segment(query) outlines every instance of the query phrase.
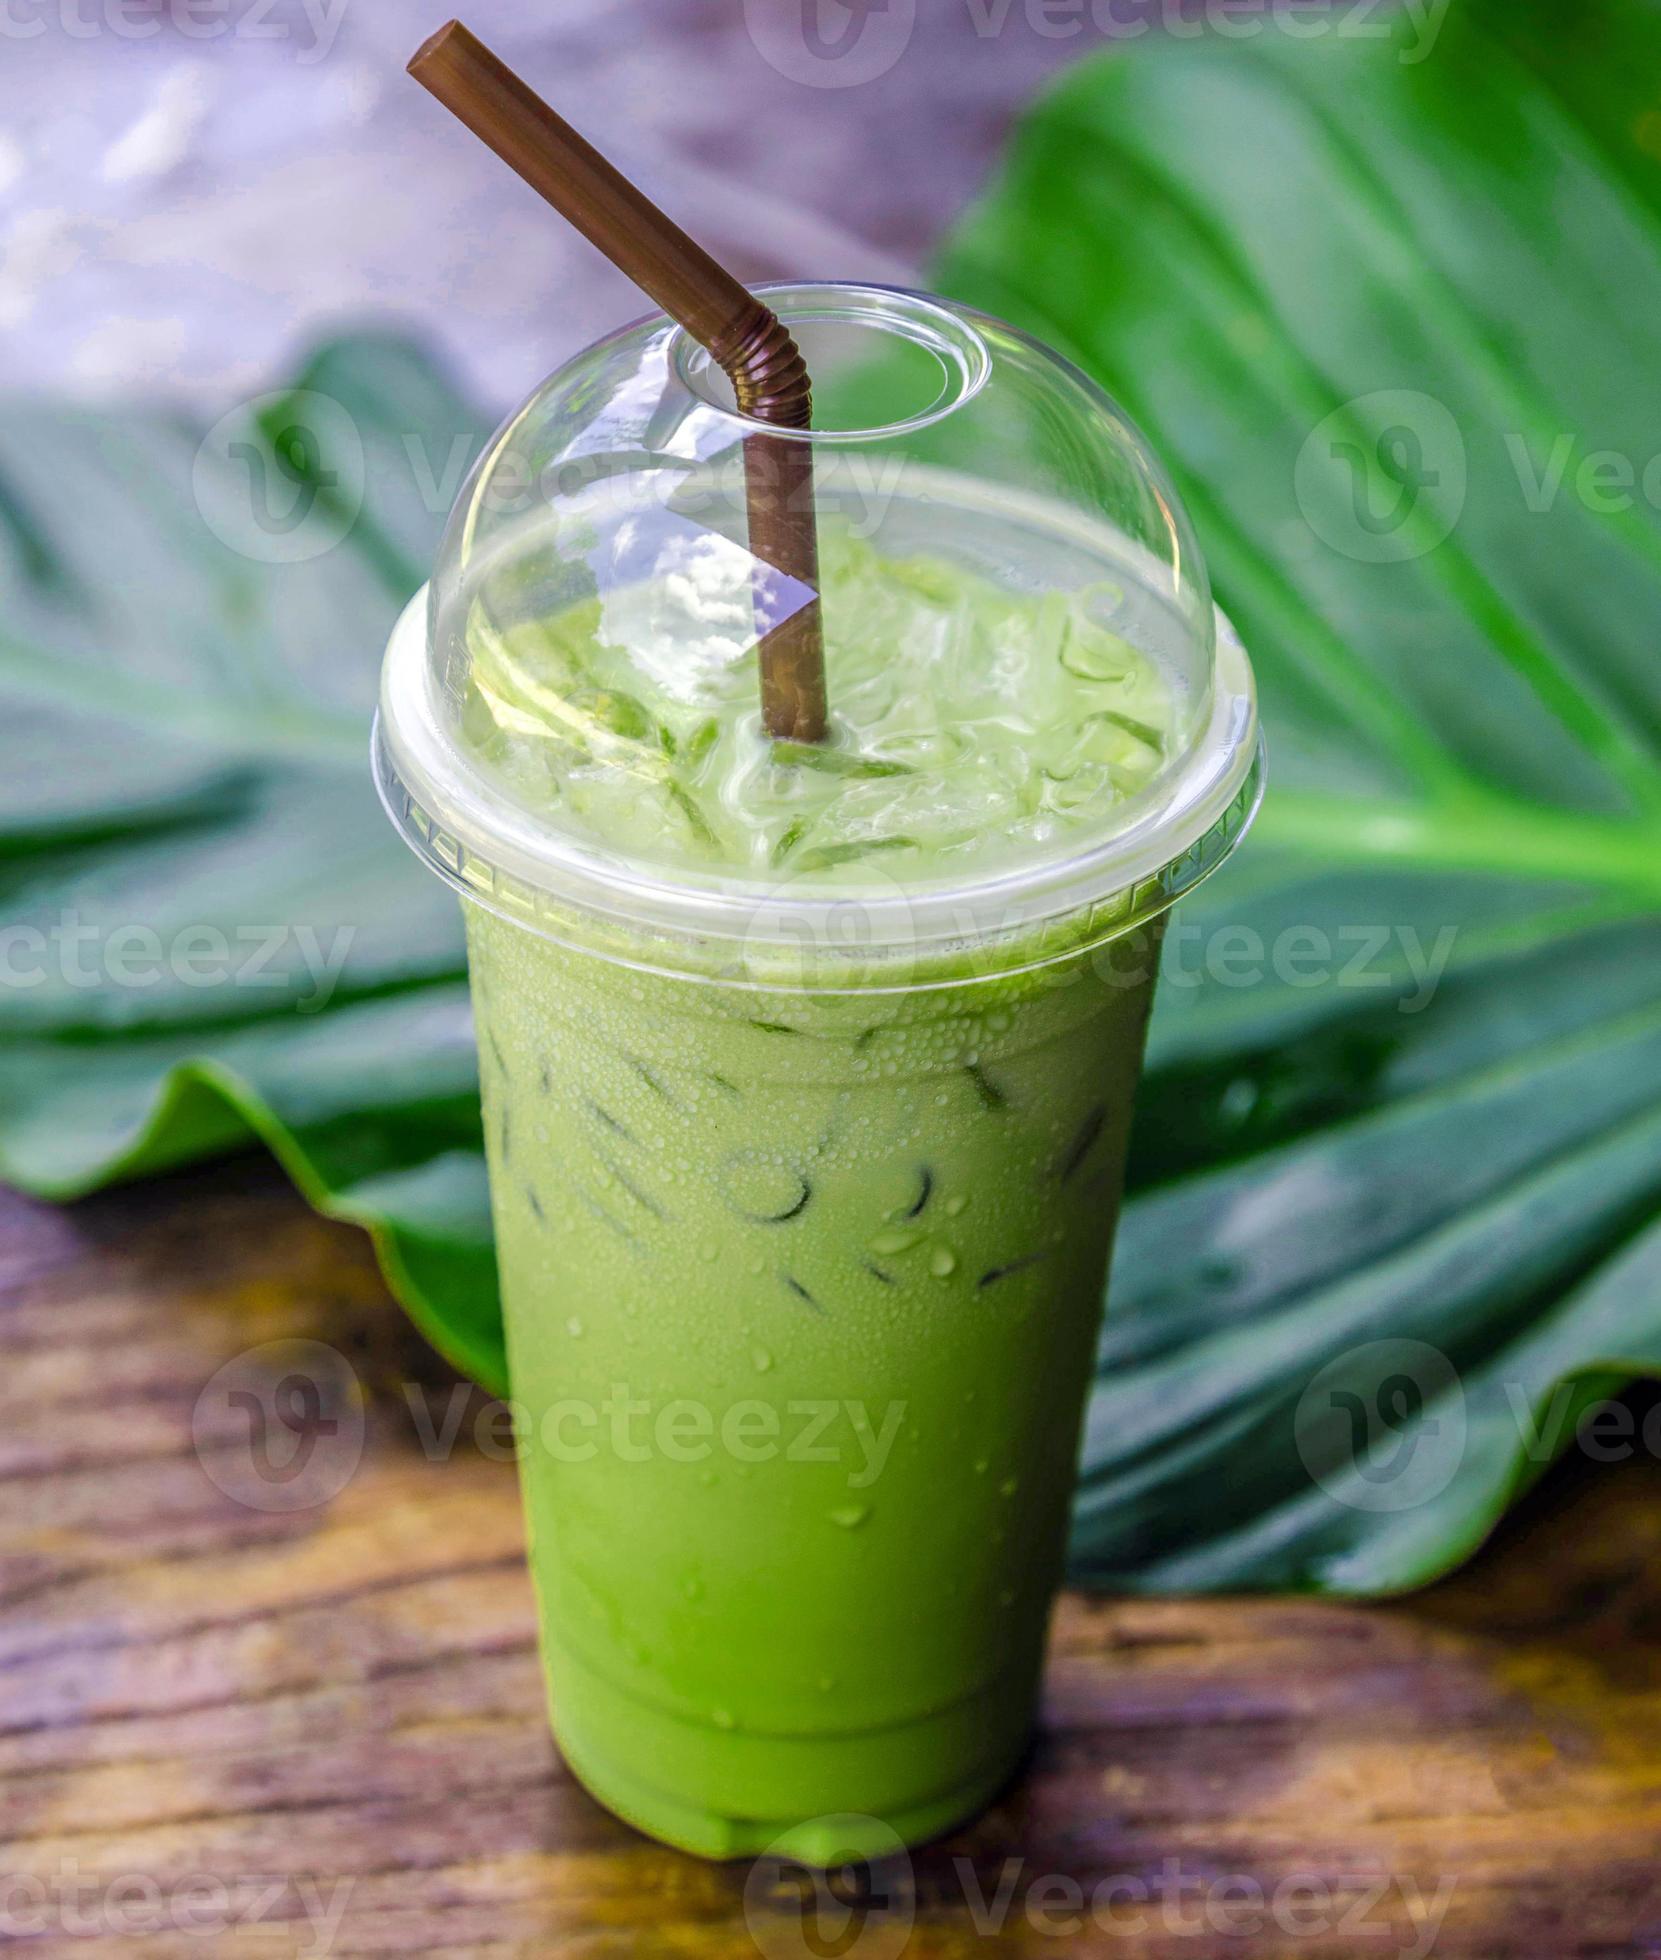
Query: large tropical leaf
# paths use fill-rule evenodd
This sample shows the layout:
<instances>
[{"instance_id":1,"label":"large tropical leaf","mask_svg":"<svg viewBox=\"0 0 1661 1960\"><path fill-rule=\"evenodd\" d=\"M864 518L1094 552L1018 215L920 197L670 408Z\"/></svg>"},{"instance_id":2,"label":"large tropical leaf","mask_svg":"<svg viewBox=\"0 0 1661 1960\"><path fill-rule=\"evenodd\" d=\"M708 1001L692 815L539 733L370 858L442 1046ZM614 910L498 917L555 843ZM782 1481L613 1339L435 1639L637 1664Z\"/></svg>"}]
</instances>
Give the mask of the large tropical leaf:
<instances>
[{"instance_id":1,"label":"large tropical leaf","mask_svg":"<svg viewBox=\"0 0 1661 1960\"><path fill-rule=\"evenodd\" d=\"M369 339L325 350L298 383L234 416L213 441L162 412L97 413L13 402L0 411L0 680L7 704L0 743L0 1176L59 1197L258 1135L274 1146L313 1202L369 1227L416 1320L463 1366L500 1377L500 1350L463 959L455 904L395 840L370 790L366 743L381 644L431 551L455 477L486 431L407 346Z\"/></svg>"},{"instance_id":2,"label":"large tropical leaf","mask_svg":"<svg viewBox=\"0 0 1661 1960\"><path fill-rule=\"evenodd\" d=\"M1651 643L1661 519L1642 485L1616 510L1583 459L1613 449L1641 472L1661 445L1651 374L1659 286L1655 7L1600 0L1564 24L1547 0L1457 0L1429 51L1410 21L1394 43L1345 34L1138 45L1078 70L1022 126L1009 166L942 260L945 287L1036 326L1125 398L1174 465L1263 680L1275 785L1258 836L1173 930L1085 1454L1074 1568L1113 1585L1395 1587L1426 1577L1474 1546L1521 1481L1570 1439L1582 1409L1632 1370L1661 1368L1660 682ZM419 1324L463 1366L498 1384L502 1370L459 939L450 901L395 843L368 790L363 737L380 647L482 426L406 348L366 341L331 348L251 426L209 444L167 416L0 411L0 671L10 710L0 730L0 956L28 982L0 987L0 1174L60 1196L258 1134L276 1148L313 1202L368 1226ZM114 948L138 919L175 955L192 928L282 933L271 987L189 958L142 986ZM282 523L247 526L256 465L338 543L285 563Z\"/></svg>"},{"instance_id":3,"label":"large tropical leaf","mask_svg":"<svg viewBox=\"0 0 1661 1960\"><path fill-rule=\"evenodd\" d=\"M1420 1581L1478 1543L1517 1486L1573 1438L1580 1410L1626 1373L1661 1366L1661 728L1661 404L1649 379L1661 354L1660 8L1611 0L1563 14L1543 0L1457 0L1432 39L1405 13L1387 42L1328 33L1142 47L1080 68L1021 127L1006 171L945 252L942 283L1066 347L1132 408L1176 471L1198 521L1216 584L1258 662L1270 735L1272 790L1246 861L1186 910L1178 958L1208 981L1164 988L1086 1451L1074 1555L1080 1571L1119 1585L1397 1587ZM1440 946L1449 964L1434 989L1407 971Z\"/></svg>"}]
</instances>

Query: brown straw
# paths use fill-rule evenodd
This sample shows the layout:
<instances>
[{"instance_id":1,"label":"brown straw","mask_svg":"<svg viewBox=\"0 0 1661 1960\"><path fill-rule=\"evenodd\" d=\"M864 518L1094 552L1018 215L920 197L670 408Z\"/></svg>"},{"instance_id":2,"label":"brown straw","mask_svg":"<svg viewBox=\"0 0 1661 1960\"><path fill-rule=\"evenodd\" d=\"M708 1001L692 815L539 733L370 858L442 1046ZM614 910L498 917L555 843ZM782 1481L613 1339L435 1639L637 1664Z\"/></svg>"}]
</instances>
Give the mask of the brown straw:
<instances>
[{"instance_id":1,"label":"brown straw","mask_svg":"<svg viewBox=\"0 0 1661 1960\"><path fill-rule=\"evenodd\" d=\"M810 427L810 381L798 349L779 319L640 192L458 21L451 21L425 42L408 64L409 72L703 346L731 379L739 409L757 419L797 430ZM765 633L759 644L763 719L772 736L812 743L826 733L826 703L810 444L757 433L744 439L750 548L755 557L808 588L812 600Z\"/></svg>"}]
</instances>

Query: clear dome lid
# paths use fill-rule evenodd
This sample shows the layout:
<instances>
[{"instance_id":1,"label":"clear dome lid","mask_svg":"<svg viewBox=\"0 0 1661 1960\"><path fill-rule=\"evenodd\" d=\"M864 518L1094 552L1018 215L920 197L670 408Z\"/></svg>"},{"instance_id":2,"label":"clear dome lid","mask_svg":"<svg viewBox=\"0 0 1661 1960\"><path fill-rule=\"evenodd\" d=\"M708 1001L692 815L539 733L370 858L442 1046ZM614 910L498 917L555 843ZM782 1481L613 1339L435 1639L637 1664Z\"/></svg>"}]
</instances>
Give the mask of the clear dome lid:
<instances>
[{"instance_id":1,"label":"clear dome lid","mask_svg":"<svg viewBox=\"0 0 1661 1960\"><path fill-rule=\"evenodd\" d=\"M760 289L797 341L814 381L813 428L788 431L746 417L704 349L658 314L586 350L537 389L488 444L457 501L426 594L401 621L388 655L376 749L383 794L412 844L471 897L550 933L670 970L775 973L810 944L846 942L848 908L857 908L863 977L900 983L990 943L1000 966L1034 964L1085 933L1101 938L1162 910L1227 850L1255 805L1257 736L1250 666L1213 603L1192 527L1162 466L1124 413L1080 371L1007 325L932 297L864 285L785 285ZM812 498L831 732L818 745L773 741L761 725L758 642L817 595L751 552L747 512L759 478L781 497Z\"/></svg>"}]
</instances>

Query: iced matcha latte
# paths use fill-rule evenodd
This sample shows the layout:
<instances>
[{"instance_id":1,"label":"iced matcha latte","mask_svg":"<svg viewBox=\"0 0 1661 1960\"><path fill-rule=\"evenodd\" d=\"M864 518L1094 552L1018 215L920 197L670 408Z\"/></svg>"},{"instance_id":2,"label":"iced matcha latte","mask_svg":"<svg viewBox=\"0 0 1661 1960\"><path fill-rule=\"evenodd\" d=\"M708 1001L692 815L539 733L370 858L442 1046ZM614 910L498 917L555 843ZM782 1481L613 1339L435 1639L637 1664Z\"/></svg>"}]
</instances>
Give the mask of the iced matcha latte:
<instances>
[{"instance_id":1,"label":"iced matcha latte","mask_svg":"<svg viewBox=\"0 0 1661 1960\"><path fill-rule=\"evenodd\" d=\"M670 509L643 554L614 498L516 517L392 643L383 712L382 777L393 813L465 896L494 1210L535 1577L556 1734L575 1772L623 1817L688 1850L730 1856L781 1844L815 1862L923 1839L976 1809L1012 1771L1025 1744L1066 1519L1164 907L1226 848L1253 799L1250 674L1229 640L1213 677L1193 659L1195 626L1144 547L1059 505L919 464L884 495L880 517L829 468L818 485L831 740L812 748L768 740L756 714L752 559L732 537ZM424 688L438 740L406 706ZM469 785L445 804L441 768Z\"/></svg>"}]
</instances>

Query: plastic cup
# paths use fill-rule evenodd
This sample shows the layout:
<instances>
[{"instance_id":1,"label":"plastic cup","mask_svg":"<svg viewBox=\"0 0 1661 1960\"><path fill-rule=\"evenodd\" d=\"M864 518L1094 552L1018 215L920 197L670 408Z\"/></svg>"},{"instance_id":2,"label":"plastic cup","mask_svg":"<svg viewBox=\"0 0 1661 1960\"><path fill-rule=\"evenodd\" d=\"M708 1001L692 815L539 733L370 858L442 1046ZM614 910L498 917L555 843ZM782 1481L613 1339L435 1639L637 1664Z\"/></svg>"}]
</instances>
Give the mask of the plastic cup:
<instances>
[{"instance_id":1,"label":"plastic cup","mask_svg":"<svg viewBox=\"0 0 1661 1960\"><path fill-rule=\"evenodd\" d=\"M746 428L683 335L656 318L601 343L542 387L495 439L458 504L432 586L400 620L387 653L376 757L382 797L411 845L463 894L521 1466L554 1729L573 1770L615 1812L666 1841L711 1857L775 1850L820 1864L927 1839L981 1807L1013 1772L1031 1730L1165 910L1229 852L1255 809L1261 779L1251 674L1238 640L1214 612L1181 504L1139 435L1084 377L1009 328L916 295L824 286L770 292L821 382L822 426L811 434L821 511L864 511L874 549L929 552L1039 602L1091 565L1116 567L1125 631L1157 657L1172 689L1169 750L1142 788L1021 851L896 871L902 852L802 871L677 861L597 762L595 828L489 747L537 690L505 696L493 661L513 623L584 615L643 668L695 671L721 631L674 583L696 556L743 550L733 468ZM610 716L627 767L646 768L638 712L581 695L585 714Z\"/></svg>"}]
</instances>

